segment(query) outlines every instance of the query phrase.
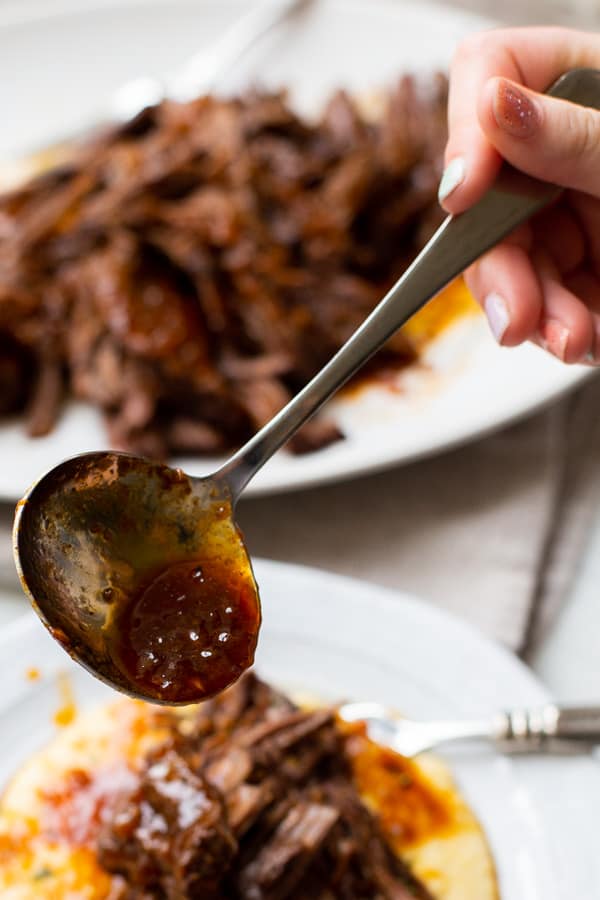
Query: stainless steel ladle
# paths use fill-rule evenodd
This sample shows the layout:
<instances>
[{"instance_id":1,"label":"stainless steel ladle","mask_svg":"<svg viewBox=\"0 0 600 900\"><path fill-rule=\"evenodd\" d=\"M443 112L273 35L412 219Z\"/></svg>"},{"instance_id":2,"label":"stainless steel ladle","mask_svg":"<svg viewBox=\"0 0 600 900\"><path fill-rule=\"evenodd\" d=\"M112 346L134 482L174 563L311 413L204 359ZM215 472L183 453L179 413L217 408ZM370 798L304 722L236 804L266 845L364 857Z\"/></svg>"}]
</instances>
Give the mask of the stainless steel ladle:
<instances>
[{"instance_id":1,"label":"stainless steel ladle","mask_svg":"<svg viewBox=\"0 0 600 900\"><path fill-rule=\"evenodd\" d=\"M117 452L102 452L79 455L55 467L30 489L18 508L14 528L14 553L23 586L43 622L74 658L94 674L121 691L161 702L161 697L149 696L115 663L107 645L107 627L120 600L127 595L137 573L179 559L194 559L208 552L225 554L227 563L247 572L246 583L256 591L250 563L233 517L236 502L250 480L266 462L418 309L513 229L559 196L560 188L533 179L505 166L491 190L473 207L461 215L448 217L420 254L356 332L323 369L275 417L213 474L199 479L159 464ZM548 91L553 96L600 109L600 71L579 68L566 74Z\"/></svg>"}]
</instances>

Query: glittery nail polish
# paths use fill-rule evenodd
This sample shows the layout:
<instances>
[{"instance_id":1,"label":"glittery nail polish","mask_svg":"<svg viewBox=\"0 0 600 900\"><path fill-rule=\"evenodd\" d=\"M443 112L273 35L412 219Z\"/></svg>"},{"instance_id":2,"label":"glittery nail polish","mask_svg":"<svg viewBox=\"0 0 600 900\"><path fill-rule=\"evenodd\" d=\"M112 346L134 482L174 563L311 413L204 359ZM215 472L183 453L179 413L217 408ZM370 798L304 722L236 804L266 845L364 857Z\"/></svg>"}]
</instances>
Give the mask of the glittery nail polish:
<instances>
[{"instance_id":1,"label":"glittery nail polish","mask_svg":"<svg viewBox=\"0 0 600 900\"><path fill-rule=\"evenodd\" d=\"M499 83L493 103L493 111L498 126L512 136L520 138L530 138L537 132L540 120L540 114L536 102L526 93L518 88L510 82L502 79Z\"/></svg>"}]
</instances>

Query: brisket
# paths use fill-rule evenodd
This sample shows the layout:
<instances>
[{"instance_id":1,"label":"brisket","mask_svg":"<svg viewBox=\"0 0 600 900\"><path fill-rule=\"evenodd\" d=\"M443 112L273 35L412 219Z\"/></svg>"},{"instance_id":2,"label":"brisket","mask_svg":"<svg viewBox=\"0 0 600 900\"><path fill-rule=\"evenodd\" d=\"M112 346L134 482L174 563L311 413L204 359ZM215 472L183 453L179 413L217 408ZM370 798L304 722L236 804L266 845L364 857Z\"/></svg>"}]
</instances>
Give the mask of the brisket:
<instances>
[{"instance_id":1,"label":"brisket","mask_svg":"<svg viewBox=\"0 0 600 900\"><path fill-rule=\"evenodd\" d=\"M75 397L102 410L112 446L153 455L221 453L247 439L312 377L360 324L440 220L436 196L445 139L446 80L441 77L425 88L406 76L391 93L377 122L365 115L345 92L332 97L320 120L307 120L294 113L284 93L251 92L233 99L203 97L185 104L166 101L76 151L69 162L0 198L0 415L22 413L31 435L45 435L54 425L64 398ZM307 424L289 445L292 452L305 453L340 439L340 431L324 418ZM395 338L387 349L397 366L414 360L415 350L408 340Z\"/></svg>"},{"instance_id":2,"label":"brisket","mask_svg":"<svg viewBox=\"0 0 600 900\"><path fill-rule=\"evenodd\" d=\"M301 900L433 900L388 844L375 815L366 808L353 785L344 739L330 710L302 711L250 673L222 695L200 706L193 720L165 746L152 754L140 770L135 787L118 796L105 818L98 842L100 863L123 881L123 897L133 900Z\"/></svg>"}]
</instances>

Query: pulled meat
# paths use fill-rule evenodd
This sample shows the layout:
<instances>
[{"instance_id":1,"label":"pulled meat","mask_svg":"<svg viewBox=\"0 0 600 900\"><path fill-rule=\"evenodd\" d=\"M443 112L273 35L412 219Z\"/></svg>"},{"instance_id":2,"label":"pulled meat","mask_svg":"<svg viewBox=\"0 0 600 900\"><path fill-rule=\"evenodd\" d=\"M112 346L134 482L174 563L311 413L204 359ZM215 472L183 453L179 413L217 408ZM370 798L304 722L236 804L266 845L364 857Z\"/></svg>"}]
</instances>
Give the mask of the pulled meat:
<instances>
[{"instance_id":1,"label":"pulled meat","mask_svg":"<svg viewBox=\"0 0 600 900\"><path fill-rule=\"evenodd\" d=\"M126 876L129 883L150 886L162 884L168 897L195 897L215 893L225 868L230 865L236 849L236 843L227 821L222 796L202 776L191 770L184 757L173 750L168 750L149 762L143 777L134 791L120 800L113 811L112 826L102 843L102 859L107 868L113 867Z\"/></svg>"},{"instance_id":2,"label":"pulled meat","mask_svg":"<svg viewBox=\"0 0 600 900\"><path fill-rule=\"evenodd\" d=\"M319 121L310 122L293 113L283 93L249 93L236 99L201 98L185 104L166 101L84 147L69 161L0 199L0 414L24 413L31 436L51 431L65 396L83 400L103 411L111 445L161 458L176 452L203 454L223 451L244 441L286 403L353 333L439 221L436 194L445 137L446 80L439 76L426 90L406 76L391 93L380 119L372 122L343 91L333 96ZM308 423L290 447L304 453L340 438L339 430L326 419ZM416 354L401 334L390 341L386 353L398 363L410 362Z\"/></svg>"},{"instance_id":3,"label":"pulled meat","mask_svg":"<svg viewBox=\"0 0 600 900\"><path fill-rule=\"evenodd\" d=\"M389 847L375 816L364 806L354 786L343 739L329 710L303 712L250 674L223 695L200 706L194 723L165 747L153 753L137 777L137 784L116 798L98 839L100 864L120 878L122 900L307 900L432 900L428 892Z\"/></svg>"}]
</instances>

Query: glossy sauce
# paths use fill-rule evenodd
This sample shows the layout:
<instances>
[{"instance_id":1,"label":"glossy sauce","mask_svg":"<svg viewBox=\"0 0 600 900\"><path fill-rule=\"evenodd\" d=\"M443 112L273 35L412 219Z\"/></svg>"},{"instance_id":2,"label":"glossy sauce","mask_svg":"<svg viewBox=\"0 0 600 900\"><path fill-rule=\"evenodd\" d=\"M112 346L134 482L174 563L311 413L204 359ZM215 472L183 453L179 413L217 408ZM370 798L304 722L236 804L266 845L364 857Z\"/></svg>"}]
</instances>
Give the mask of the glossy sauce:
<instances>
[{"instance_id":1,"label":"glossy sauce","mask_svg":"<svg viewBox=\"0 0 600 900\"><path fill-rule=\"evenodd\" d=\"M480 314L480 307L470 292L462 276L457 278L432 299L403 326L402 332L420 349L462 318Z\"/></svg>"},{"instance_id":2,"label":"glossy sauce","mask_svg":"<svg viewBox=\"0 0 600 900\"><path fill-rule=\"evenodd\" d=\"M136 782L133 772L124 765L118 764L95 772L84 769L72 769L66 772L60 782L40 792L40 798L43 803L43 832L53 840L66 843L71 847L88 847L95 850L98 833L106 814L116 796L133 788Z\"/></svg>"},{"instance_id":3,"label":"glossy sauce","mask_svg":"<svg viewBox=\"0 0 600 900\"><path fill-rule=\"evenodd\" d=\"M338 720L338 727L345 737L345 748L351 767L352 779L363 800L377 815L390 846L401 856L408 850L433 838L448 835L465 824L452 791L442 789L432 783L418 764L369 740L363 723L349 724ZM132 748L121 760L97 771L71 769L54 785L43 791L44 811L44 831L56 839L67 842L71 846L95 846L100 826L115 797L136 786L134 771L143 752L137 744L146 731L151 733L156 724L148 716L147 707L141 707L140 717L125 717L119 724L122 730L119 739Z\"/></svg>"},{"instance_id":4,"label":"glossy sauce","mask_svg":"<svg viewBox=\"0 0 600 900\"><path fill-rule=\"evenodd\" d=\"M348 736L346 747L351 764L354 783L366 803L377 812L383 829L392 847L399 853L419 844L436 835L446 834L451 831L457 820L453 792L440 789L427 779L420 767L410 760L369 740L363 724L350 725L340 722L340 727Z\"/></svg>"},{"instance_id":5,"label":"glossy sauce","mask_svg":"<svg viewBox=\"0 0 600 900\"><path fill-rule=\"evenodd\" d=\"M114 662L145 695L166 702L193 702L216 694L231 684L252 664L260 622L260 611L253 581L237 559L217 558L177 562L146 579L139 589L117 613L107 634L107 641Z\"/></svg>"}]
</instances>

